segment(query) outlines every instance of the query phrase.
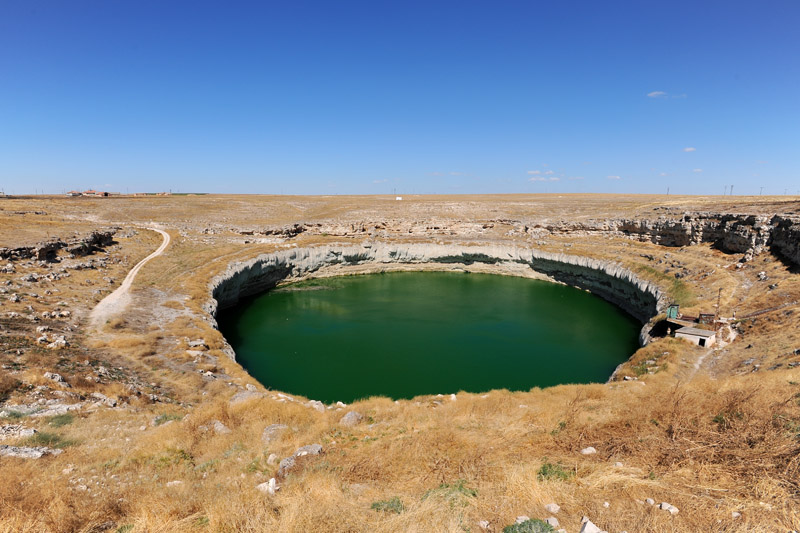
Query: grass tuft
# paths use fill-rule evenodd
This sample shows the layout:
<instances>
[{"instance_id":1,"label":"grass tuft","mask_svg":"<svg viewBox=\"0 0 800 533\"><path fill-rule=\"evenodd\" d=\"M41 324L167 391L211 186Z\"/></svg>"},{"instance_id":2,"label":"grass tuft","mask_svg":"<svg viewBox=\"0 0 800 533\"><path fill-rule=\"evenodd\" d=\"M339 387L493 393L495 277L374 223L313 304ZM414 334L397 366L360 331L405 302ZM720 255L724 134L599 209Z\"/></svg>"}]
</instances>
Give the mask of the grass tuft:
<instances>
[{"instance_id":1,"label":"grass tuft","mask_svg":"<svg viewBox=\"0 0 800 533\"><path fill-rule=\"evenodd\" d=\"M537 479L540 481L548 480L565 481L570 479L575 473L564 468L563 465L548 462L546 457L545 461L537 472Z\"/></svg>"},{"instance_id":2,"label":"grass tuft","mask_svg":"<svg viewBox=\"0 0 800 533\"><path fill-rule=\"evenodd\" d=\"M547 523L539 519L530 519L520 523L507 526L503 529L503 533L547 533L555 531L554 528Z\"/></svg>"},{"instance_id":3,"label":"grass tuft","mask_svg":"<svg viewBox=\"0 0 800 533\"><path fill-rule=\"evenodd\" d=\"M402 513L406 509L399 497L394 497L388 500L382 500L376 501L371 504L371 509L378 511L385 512L389 512L398 514Z\"/></svg>"}]
</instances>

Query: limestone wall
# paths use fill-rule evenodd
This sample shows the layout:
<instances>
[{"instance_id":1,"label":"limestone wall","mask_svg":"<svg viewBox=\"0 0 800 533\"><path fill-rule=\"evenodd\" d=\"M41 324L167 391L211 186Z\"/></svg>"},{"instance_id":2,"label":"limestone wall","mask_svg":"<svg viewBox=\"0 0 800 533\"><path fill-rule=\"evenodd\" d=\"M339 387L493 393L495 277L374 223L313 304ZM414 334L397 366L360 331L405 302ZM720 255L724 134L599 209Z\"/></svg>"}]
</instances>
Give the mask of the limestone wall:
<instances>
[{"instance_id":1,"label":"limestone wall","mask_svg":"<svg viewBox=\"0 0 800 533\"><path fill-rule=\"evenodd\" d=\"M316 276L396 270L432 269L439 270L470 270L541 278L585 289L615 304L645 324L639 341L645 345L649 340L647 322L663 308L666 300L657 287L618 265L589 258L543 252L508 246L457 246L453 245L377 243L363 246L326 246L287 250L259 256L249 261L230 265L227 270L212 280L210 289L212 298L204 308L213 318L218 310L235 305L241 298L266 291L284 281L294 281Z\"/></svg>"}]
</instances>

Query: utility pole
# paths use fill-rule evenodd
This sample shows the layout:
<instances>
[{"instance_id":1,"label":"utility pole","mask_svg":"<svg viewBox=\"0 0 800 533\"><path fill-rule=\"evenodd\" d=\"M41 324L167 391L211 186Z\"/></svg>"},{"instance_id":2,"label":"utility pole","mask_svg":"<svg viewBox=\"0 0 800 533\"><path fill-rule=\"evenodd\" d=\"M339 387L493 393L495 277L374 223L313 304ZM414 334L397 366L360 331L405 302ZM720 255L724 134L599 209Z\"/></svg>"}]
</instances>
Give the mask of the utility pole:
<instances>
[{"instance_id":1,"label":"utility pole","mask_svg":"<svg viewBox=\"0 0 800 533\"><path fill-rule=\"evenodd\" d=\"M667 195L671 194L670 193L670 189L671 188L667 187Z\"/></svg>"},{"instance_id":2,"label":"utility pole","mask_svg":"<svg viewBox=\"0 0 800 533\"><path fill-rule=\"evenodd\" d=\"M761 186L760 189L759 197L760 195L761 197L763 190L763 188L765 187Z\"/></svg>"},{"instance_id":3,"label":"utility pole","mask_svg":"<svg viewBox=\"0 0 800 533\"><path fill-rule=\"evenodd\" d=\"M716 315L715 319L719 320L720 314L720 310L721 296L722 288L719 288L717 305L716 308Z\"/></svg>"},{"instance_id":4,"label":"utility pole","mask_svg":"<svg viewBox=\"0 0 800 533\"><path fill-rule=\"evenodd\" d=\"M727 191L728 187L726 184L724 187L724 194L722 195L727 195Z\"/></svg>"},{"instance_id":5,"label":"utility pole","mask_svg":"<svg viewBox=\"0 0 800 533\"><path fill-rule=\"evenodd\" d=\"M733 196L733 191L734 185L731 185L730 188L730 195Z\"/></svg>"}]
</instances>

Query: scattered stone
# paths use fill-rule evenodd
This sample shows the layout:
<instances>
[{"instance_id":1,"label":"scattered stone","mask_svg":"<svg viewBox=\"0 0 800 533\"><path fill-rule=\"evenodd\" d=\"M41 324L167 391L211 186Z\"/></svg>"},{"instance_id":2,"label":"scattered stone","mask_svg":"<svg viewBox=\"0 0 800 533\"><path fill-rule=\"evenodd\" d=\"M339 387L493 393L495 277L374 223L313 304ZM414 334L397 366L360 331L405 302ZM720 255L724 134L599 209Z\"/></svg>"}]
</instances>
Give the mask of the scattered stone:
<instances>
[{"instance_id":1,"label":"scattered stone","mask_svg":"<svg viewBox=\"0 0 800 533\"><path fill-rule=\"evenodd\" d=\"M737 519L741 517L741 513L736 511L733 511L731 514L731 516L733 519Z\"/></svg>"},{"instance_id":2,"label":"scattered stone","mask_svg":"<svg viewBox=\"0 0 800 533\"><path fill-rule=\"evenodd\" d=\"M275 478L270 478L270 480L264 483L258 484L255 488L262 492L269 495L273 495L281 488L277 486Z\"/></svg>"},{"instance_id":3,"label":"scattered stone","mask_svg":"<svg viewBox=\"0 0 800 533\"><path fill-rule=\"evenodd\" d=\"M319 455L322 451L322 446L318 444L314 444L310 445L307 445L300 448L291 456L280 461L277 477L284 477L298 466L298 459L311 455Z\"/></svg>"},{"instance_id":4,"label":"scattered stone","mask_svg":"<svg viewBox=\"0 0 800 533\"><path fill-rule=\"evenodd\" d=\"M267 464L271 466L276 464L278 459L277 455L273 453L272 453L268 456L267 460Z\"/></svg>"},{"instance_id":5,"label":"scattered stone","mask_svg":"<svg viewBox=\"0 0 800 533\"><path fill-rule=\"evenodd\" d=\"M606 501L606 502L603 503L603 507L605 508L609 508L610 507L610 503Z\"/></svg>"},{"instance_id":6,"label":"scattered stone","mask_svg":"<svg viewBox=\"0 0 800 533\"><path fill-rule=\"evenodd\" d=\"M206 340L200 339L199 339L191 341L187 341L187 343L190 348L197 349L208 349L208 347L205 341Z\"/></svg>"},{"instance_id":7,"label":"scattered stone","mask_svg":"<svg viewBox=\"0 0 800 533\"><path fill-rule=\"evenodd\" d=\"M312 408L313 408L319 412L325 412L325 407L323 403L317 400L310 400L306 405Z\"/></svg>"},{"instance_id":8,"label":"scattered stone","mask_svg":"<svg viewBox=\"0 0 800 533\"><path fill-rule=\"evenodd\" d=\"M230 434L231 430L220 421L218 420L214 420L211 422L213 430L217 434Z\"/></svg>"},{"instance_id":9,"label":"scattered stone","mask_svg":"<svg viewBox=\"0 0 800 533\"><path fill-rule=\"evenodd\" d=\"M90 397L107 406L112 408L117 406L117 401L102 394L103 393L95 392L90 394Z\"/></svg>"},{"instance_id":10,"label":"scattered stone","mask_svg":"<svg viewBox=\"0 0 800 533\"><path fill-rule=\"evenodd\" d=\"M363 420L363 415L355 411L351 411L346 414L340 419L339 424L346 427L352 427L358 424Z\"/></svg>"},{"instance_id":11,"label":"scattered stone","mask_svg":"<svg viewBox=\"0 0 800 533\"><path fill-rule=\"evenodd\" d=\"M450 397L451 401L456 401L457 399L457 398L456 394L451 394Z\"/></svg>"},{"instance_id":12,"label":"scattered stone","mask_svg":"<svg viewBox=\"0 0 800 533\"><path fill-rule=\"evenodd\" d=\"M239 391L231 398L229 403L232 405L253 399L258 398L263 398L265 395L262 393L251 391Z\"/></svg>"},{"instance_id":13,"label":"scattered stone","mask_svg":"<svg viewBox=\"0 0 800 533\"><path fill-rule=\"evenodd\" d=\"M582 526L579 533L602 533L602 530L588 519L587 517L584 517L582 521Z\"/></svg>"},{"instance_id":14,"label":"scattered stone","mask_svg":"<svg viewBox=\"0 0 800 533\"><path fill-rule=\"evenodd\" d=\"M166 485L168 487L172 487L179 486L183 484L183 481L179 480L172 480L174 481L167 482Z\"/></svg>"},{"instance_id":15,"label":"scattered stone","mask_svg":"<svg viewBox=\"0 0 800 533\"><path fill-rule=\"evenodd\" d=\"M490 524L489 522L485 520L482 520L478 522L478 526L483 530L488 530L490 526Z\"/></svg>"},{"instance_id":16,"label":"scattered stone","mask_svg":"<svg viewBox=\"0 0 800 533\"><path fill-rule=\"evenodd\" d=\"M559 523L558 519L552 516L545 519L545 522L554 528L558 528L560 524Z\"/></svg>"},{"instance_id":17,"label":"scattered stone","mask_svg":"<svg viewBox=\"0 0 800 533\"><path fill-rule=\"evenodd\" d=\"M45 378L59 383L63 383L65 381L64 379L60 374L48 372L45 372L43 376Z\"/></svg>"},{"instance_id":18,"label":"scattered stone","mask_svg":"<svg viewBox=\"0 0 800 533\"><path fill-rule=\"evenodd\" d=\"M288 426L283 424L271 424L265 428L262 434L262 441L264 444L268 444L277 439L284 430L288 429Z\"/></svg>"},{"instance_id":19,"label":"scattered stone","mask_svg":"<svg viewBox=\"0 0 800 533\"><path fill-rule=\"evenodd\" d=\"M59 336L52 342L47 345L47 348L52 349L61 349L66 348L69 344L64 336Z\"/></svg>"},{"instance_id":20,"label":"scattered stone","mask_svg":"<svg viewBox=\"0 0 800 533\"><path fill-rule=\"evenodd\" d=\"M558 504L554 503L550 503L544 506L544 507L546 511L552 514L556 514L560 511L560 507Z\"/></svg>"},{"instance_id":21,"label":"scattered stone","mask_svg":"<svg viewBox=\"0 0 800 533\"><path fill-rule=\"evenodd\" d=\"M589 455L596 454L597 450L593 447L590 446L583 449L579 452L583 455Z\"/></svg>"},{"instance_id":22,"label":"scattered stone","mask_svg":"<svg viewBox=\"0 0 800 533\"><path fill-rule=\"evenodd\" d=\"M622 468L624 466L622 462L615 462L614 465L614 467L618 468Z\"/></svg>"},{"instance_id":23,"label":"scattered stone","mask_svg":"<svg viewBox=\"0 0 800 533\"><path fill-rule=\"evenodd\" d=\"M524 522L528 521L531 519L529 517L525 515L520 515L522 516L518 516L515 521L516 524L520 524Z\"/></svg>"},{"instance_id":24,"label":"scattered stone","mask_svg":"<svg viewBox=\"0 0 800 533\"><path fill-rule=\"evenodd\" d=\"M28 428L19 424L15 424L13 425L8 425L0 426L0 440L23 438L31 437L38 431L32 428Z\"/></svg>"},{"instance_id":25,"label":"scattered stone","mask_svg":"<svg viewBox=\"0 0 800 533\"><path fill-rule=\"evenodd\" d=\"M659 509L665 510L669 512L670 514L674 515L679 513L679 509L674 506L666 502L662 502L659 506Z\"/></svg>"},{"instance_id":26,"label":"scattered stone","mask_svg":"<svg viewBox=\"0 0 800 533\"><path fill-rule=\"evenodd\" d=\"M648 505L654 505L655 503L655 501L651 498L646 498L645 501Z\"/></svg>"},{"instance_id":27,"label":"scattered stone","mask_svg":"<svg viewBox=\"0 0 800 533\"><path fill-rule=\"evenodd\" d=\"M255 392L258 390L256 386L252 384L247 384L245 387L247 391L254 392Z\"/></svg>"},{"instance_id":28,"label":"scattered stone","mask_svg":"<svg viewBox=\"0 0 800 533\"><path fill-rule=\"evenodd\" d=\"M760 271L757 275L759 281L765 281L768 279L767 275L765 271Z\"/></svg>"},{"instance_id":29,"label":"scattered stone","mask_svg":"<svg viewBox=\"0 0 800 533\"><path fill-rule=\"evenodd\" d=\"M37 459L47 455L58 455L64 451L60 449L54 449L46 447L18 447L14 446L0 445L0 456L14 457L30 459Z\"/></svg>"}]
</instances>

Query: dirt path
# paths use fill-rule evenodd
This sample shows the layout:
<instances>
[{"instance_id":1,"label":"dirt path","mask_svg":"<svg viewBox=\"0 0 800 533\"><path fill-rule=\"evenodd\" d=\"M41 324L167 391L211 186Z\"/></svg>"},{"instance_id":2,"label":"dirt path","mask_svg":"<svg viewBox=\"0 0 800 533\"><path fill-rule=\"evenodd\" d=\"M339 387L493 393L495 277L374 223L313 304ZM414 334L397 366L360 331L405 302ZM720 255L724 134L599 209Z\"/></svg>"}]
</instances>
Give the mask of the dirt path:
<instances>
[{"instance_id":1,"label":"dirt path","mask_svg":"<svg viewBox=\"0 0 800 533\"><path fill-rule=\"evenodd\" d=\"M146 228L160 233L163 237L163 242L155 251L142 260L131 269L122 283L117 289L98 303L90 313L89 318L90 326L95 329L99 329L109 318L122 312L130 303L131 299L129 291L135 277L139 271L147 262L163 253L168 246L171 239L168 233L160 229L153 227Z\"/></svg>"}]
</instances>

